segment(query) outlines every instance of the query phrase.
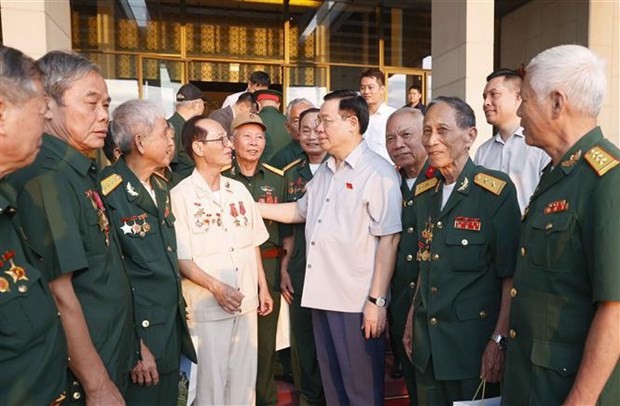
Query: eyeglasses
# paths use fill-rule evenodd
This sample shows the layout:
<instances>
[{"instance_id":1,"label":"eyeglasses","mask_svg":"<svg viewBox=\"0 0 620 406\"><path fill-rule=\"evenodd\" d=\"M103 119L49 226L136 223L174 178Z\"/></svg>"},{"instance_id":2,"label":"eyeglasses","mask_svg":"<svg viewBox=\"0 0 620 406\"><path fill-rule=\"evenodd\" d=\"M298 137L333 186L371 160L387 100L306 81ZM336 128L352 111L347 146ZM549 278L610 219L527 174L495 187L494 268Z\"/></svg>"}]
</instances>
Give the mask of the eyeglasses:
<instances>
[{"instance_id":1,"label":"eyeglasses","mask_svg":"<svg viewBox=\"0 0 620 406\"><path fill-rule=\"evenodd\" d=\"M323 127L327 128L328 127L336 121L335 119L327 118L325 118L321 119L321 117L317 117L315 121L315 123L316 127L317 127L323 123ZM344 116L340 116L341 120L345 120L352 116L350 115L346 115Z\"/></svg>"},{"instance_id":2,"label":"eyeglasses","mask_svg":"<svg viewBox=\"0 0 620 406\"><path fill-rule=\"evenodd\" d=\"M216 142L221 142L222 146L227 146L227 144L232 143L232 136L226 135L222 135L221 137L213 139L209 139L197 140L197 141L205 143Z\"/></svg>"}]
</instances>

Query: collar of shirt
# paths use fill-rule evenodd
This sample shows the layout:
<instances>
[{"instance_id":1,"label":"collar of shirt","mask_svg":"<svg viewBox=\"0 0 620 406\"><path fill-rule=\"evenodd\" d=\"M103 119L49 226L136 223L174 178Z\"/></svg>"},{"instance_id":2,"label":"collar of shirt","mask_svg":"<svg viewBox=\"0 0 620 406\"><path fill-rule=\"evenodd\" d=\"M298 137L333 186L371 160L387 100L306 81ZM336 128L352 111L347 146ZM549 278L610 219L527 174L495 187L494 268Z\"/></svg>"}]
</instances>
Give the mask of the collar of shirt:
<instances>
[{"instance_id":1,"label":"collar of shirt","mask_svg":"<svg viewBox=\"0 0 620 406\"><path fill-rule=\"evenodd\" d=\"M207 196L212 196L213 192L202 176L196 168L191 175L191 180L195 188L196 195L200 198ZM224 190L228 192L232 192L230 185L230 179L226 177L220 175L220 191Z\"/></svg>"},{"instance_id":2,"label":"collar of shirt","mask_svg":"<svg viewBox=\"0 0 620 406\"><path fill-rule=\"evenodd\" d=\"M345 163L349 165L353 170L359 162L363 154L369 149L367 144L365 140L364 140L350 152L344 160ZM336 161L334 157L330 157L327 161L327 166L331 171L335 173L337 169L336 166Z\"/></svg>"},{"instance_id":3,"label":"collar of shirt","mask_svg":"<svg viewBox=\"0 0 620 406\"><path fill-rule=\"evenodd\" d=\"M54 136L48 134L44 134L42 147L48 150L75 169L79 174L83 176L90 172L94 174L97 173L97 167L94 161L81 153L67 143Z\"/></svg>"},{"instance_id":4,"label":"collar of shirt","mask_svg":"<svg viewBox=\"0 0 620 406\"><path fill-rule=\"evenodd\" d=\"M514 132L513 136L518 136L516 137L524 138L523 131L523 127L518 127L516 131ZM498 131L498 133L496 133L494 137L496 142L503 144L505 144L505 143L501 137L501 135ZM512 136L508 139L512 138Z\"/></svg>"},{"instance_id":5,"label":"collar of shirt","mask_svg":"<svg viewBox=\"0 0 620 406\"><path fill-rule=\"evenodd\" d=\"M377 110L373 115L388 115L392 114L395 110L391 107L386 104L385 102L381 102L381 104Z\"/></svg>"}]
</instances>

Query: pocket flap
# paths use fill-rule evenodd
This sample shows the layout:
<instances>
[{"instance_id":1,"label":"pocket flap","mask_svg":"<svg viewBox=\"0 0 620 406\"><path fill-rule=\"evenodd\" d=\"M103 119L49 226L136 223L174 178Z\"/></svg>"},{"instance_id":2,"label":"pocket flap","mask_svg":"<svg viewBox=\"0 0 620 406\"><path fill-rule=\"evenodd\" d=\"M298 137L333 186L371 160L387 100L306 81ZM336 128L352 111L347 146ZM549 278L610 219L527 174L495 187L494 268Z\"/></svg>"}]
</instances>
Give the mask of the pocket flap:
<instances>
[{"instance_id":1,"label":"pocket flap","mask_svg":"<svg viewBox=\"0 0 620 406\"><path fill-rule=\"evenodd\" d=\"M553 370L557 372L564 377L576 374L582 357L582 351L581 347L568 344L547 341L539 339L534 339L531 354L531 362L537 366Z\"/></svg>"},{"instance_id":2,"label":"pocket flap","mask_svg":"<svg viewBox=\"0 0 620 406\"><path fill-rule=\"evenodd\" d=\"M479 245L484 244L486 240L484 234L476 231L449 231L446 237L446 245L456 245L464 247L468 245Z\"/></svg>"},{"instance_id":3,"label":"pocket flap","mask_svg":"<svg viewBox=\"0 0 620 406\"><path fill-rule=\"evenodd\" d=\"M138 325L144 328L147 328L151 326L165 323L167 319L167 313L162 307L157 309L150 309L139 312L138 313L137 321Z\"/></svg>"},{"instance_id":4,"label":"pocket flap","mask_svg":"<svg viewBox=\"0 0 620 406\"><path fill-rule=\"evenodd\" d=\"M542 230L548 233L563 231L567 229L570 225L571 217L570 213L556 213L548 215L540 216L533 220L532 225L534 229Z\"/></svg>"}]
</instances>

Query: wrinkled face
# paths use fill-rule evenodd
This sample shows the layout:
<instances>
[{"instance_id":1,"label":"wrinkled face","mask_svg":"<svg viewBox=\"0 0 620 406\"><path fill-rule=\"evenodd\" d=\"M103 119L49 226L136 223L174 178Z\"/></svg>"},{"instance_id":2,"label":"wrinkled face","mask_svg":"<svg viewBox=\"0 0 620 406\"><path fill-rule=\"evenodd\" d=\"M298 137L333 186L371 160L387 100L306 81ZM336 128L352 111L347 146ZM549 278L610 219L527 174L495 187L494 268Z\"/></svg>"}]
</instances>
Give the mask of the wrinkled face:
<instances>
[{"instance_id":1,"label":"wrinkled face","mask_svg":"<svg viewBox=\"0 0 620 406\"><path fill-rule=\"evenodd\" d=\"M487 123L498 126L515 119L517 111L521 102L520 90L515 88L515 84L507 80L503 77L497 77L490 80L485 87L483 94L483 108Z\"/></svg>"},{"instance_id":2,"label":"wrinkled face","mask_svg":"<svg viewBox=\"0 0 620 406\"><path fill-rule=\"evenodd\" d=\"M50 123L50 130L55 134L82 153L88 153L103 147L109 119L109 113L110 97L108 93L106 84L102 76L96 72L92 72L74 82L64 93L61 105L52 99L50 105L53 117Z\"/></svg>"},{"instance_id":3,"label":"wrinkled face","mask_svg":"<svg viewBox=\"0 0 620 406\"><path fill-rule=\"evenodd\" d=\"M299 103L292 107L290 111L290 115L287 120L286 127L293 140L299 140L300 129L299 122L299 117L302 112L312 107L311 105L304 103Z\"/></svg>"},{"instance_id":4,"label":"wrinkled face","mask_svg":"<svg viewBox=\"0 0 620 406\"><path fill-rule=\"evenodd\" d=\"M300 124L300 134L299 139L301 147L307 155L319 155L324 152L319 141L316 122L318 116L318 112L316 113L309 113L304 116Z\"/></svg>"},{"instance_id":5,"label":"wrinkled face","mask_svg":"<svg viewBox=\"0 0 620 406\"><path fill-rule=\"evenodd\" d=\"M333 99L324 102L321 107L317 120L317 125L316 129L321 147L331 155L334 151L350 142L351 136L354 129L350 121L350 117L340 115L339 107L340 99Z\"/></svg>"},{"instance_id":6,"label":"wrinkled face","mask_svg":"<svg viewBox=\"0 0 620 406\"><path fill-rule=\"evenodd\" d=\"M413 106L417 105L420 101L422 96L420 92L415 88L411 88L408 92L408 102Z\"/></svg>"},{"instance_id":7,"label":"wrinkled face","mask_svg":"<svg viewBox=\"0 0 620 406\"><path fill-rule=\"evenodd\" d=\"M469 148L475 139L475 127L463 129L457 125L455 111L449 104L442 102L437 102L425 113L422 141L428 155L428 159L431 166L439 169L447 167L452 165L456 162L468 155Z\"/></svg>"},{"instance_id":8,"label":"wrinkled face","mask_svg":"<svg viewBox=\"0 0 620 406\"><path fill-rule=\"evenodd\" d=\"M209 119L204 119L197 122L196 126L208 132L206 138L193 141L192 146L197 166L202 166L201 160L208 166L220 169L232 164L232 143L229 136L221 125L216 121Z\"/></svg>"},{"instance_id":9,"label":"wrinkled face","mask_svg":"<svg viewBox=\"0 0 620 406\"><path fill-rule=\"evenodd\" d=\"M236 157L241 162L258 162L265 148L266 142L265 132L260 125L250 123L238 127L234 132L233 140Z\"/></svg>"},{"instance_id":10,"label":"wrinkled face","mask_svg":"<svg viewBox=\"0 0 620 406\"><path fill-rule=\"evenodd\" d=\"M385 86L379 83L376 78L372 77L365 77L361 79L360 88L360 92L362 96L366 101L369 106L378 106L383 102L385 93Z\"/></svg>"},{"instance_id":11,"label":"wrinkled face","mask_svg":"<svg viewBox=\"0 0 620 406\"><path fill-rule=\"evenodd\" d=\"M12 172L17 169L31 164L40 150L42 136L45 126L46 120L51 119L51 113L48 108L47 99L40 81L35 81L36 94L25 102L18 104L12 104L0 98L0 142L0 162Z\"/></svg>"},{"instance_id":12,"label":"wrinkled face","mask_svg":"<svg viewBox=\"0 0 620 406\"><path fill-rule=\"evenodd\" d=\"M551 120L552 107L550 98L540 101L531 86L530 82L526 76L521 88L521 104L516 114L521 118L521 126L524 128L523 133L527 144L533 146L542 147L545 145L544 138L547 133L548 124Z\"/></svg>"},{"instance_id":13,"label":"wrinkled face","mask_svg":"<svg viewBox=\"0 0 620 406\"><path fill-rule=\"evenodd\" d=\"M143 150L141 157L142 159L150 161L158 167L167 167L174 155L174 130L162 116L156 121L150 134L137 134L136 137L137 142L142 146Z\"/></svg>"},{"instance_id":14,"label":"wrinkled face","mask_svg":"<svg viewBox=\"0 0 620 406\"><path fill-rule=\"evenodd\" d=\"M393 162L401 168L415 168L422 165L426 159L426 153L422 144L422 122L416 122L416 120L411 114L405 113L394 115L389 119L386 129L386 147L389 155Z\"/></svg>"}]
</instances>

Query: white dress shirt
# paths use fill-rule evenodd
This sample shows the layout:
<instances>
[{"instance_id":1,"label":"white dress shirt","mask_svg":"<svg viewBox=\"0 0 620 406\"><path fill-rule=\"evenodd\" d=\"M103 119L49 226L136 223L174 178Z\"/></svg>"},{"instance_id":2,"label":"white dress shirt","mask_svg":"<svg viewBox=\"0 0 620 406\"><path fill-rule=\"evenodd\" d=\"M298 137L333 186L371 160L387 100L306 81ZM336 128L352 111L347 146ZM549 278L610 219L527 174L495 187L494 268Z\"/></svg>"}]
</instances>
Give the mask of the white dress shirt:
<instances>
[{"instance_id":1,"label":"white dress shirt","mask_svg":"<svg viewBox=\"0 0 620 406\"><path fill-rule=\"evenodd\" d=\"M364 138L367 143L369 148L377 153L389 162L393 164L392 160L390 158L386 148L386 142L385 138L387 121L389 116L397 110L382 102L380 106L375 113L369 116L369 124L367 130L364 134Z\"/></svg>"}]
</instances>

